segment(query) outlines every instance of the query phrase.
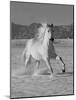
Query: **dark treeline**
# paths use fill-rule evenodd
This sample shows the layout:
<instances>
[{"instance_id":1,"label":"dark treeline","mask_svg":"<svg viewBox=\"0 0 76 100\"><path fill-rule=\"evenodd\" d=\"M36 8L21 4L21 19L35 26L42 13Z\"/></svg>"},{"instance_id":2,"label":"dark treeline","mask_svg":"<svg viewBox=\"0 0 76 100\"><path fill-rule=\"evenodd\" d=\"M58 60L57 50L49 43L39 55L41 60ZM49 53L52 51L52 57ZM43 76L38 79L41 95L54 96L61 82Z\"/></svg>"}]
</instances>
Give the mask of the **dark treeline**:
<instances>
[{"instance_id":1,"label":"dark treeline","mask_svg":"<svg viewBox=\"0 0 76 100\"><path fill-rule=\"evenodd\" d=\"M73 27L72 23L71 25L65 25L55 26L54 32L55 30L54 35L55 33L55 38L74 38Z\"/></svg>"},{"instance_id":2,"label":"dark treeline","mask_svg":"<svg viewBox=\"0 0 76 100\"><path fill-rule=\"evenodd\" d=\"M11 39L28 39L29 37L29 39L34 37L34 34L38 33L37 32L37 28L38 28L42 25L38 23L33 23L28 26L26 25L22 25L11 23ZM73 32L73 25L72 24L70 25L66 25L54 26L54 37L57 38L73 38L74 37Z\"/></svg>"}]
</instances>

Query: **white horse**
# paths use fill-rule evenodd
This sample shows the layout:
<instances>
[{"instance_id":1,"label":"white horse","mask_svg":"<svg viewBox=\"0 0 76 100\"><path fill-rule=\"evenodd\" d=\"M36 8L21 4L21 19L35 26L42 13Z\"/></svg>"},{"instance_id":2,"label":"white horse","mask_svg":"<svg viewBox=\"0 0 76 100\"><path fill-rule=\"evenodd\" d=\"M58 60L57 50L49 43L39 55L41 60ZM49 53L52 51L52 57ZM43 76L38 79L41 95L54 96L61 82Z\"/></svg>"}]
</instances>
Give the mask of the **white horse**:
<instances>
[{"instance_id":1,"label":"white horse","mask_svg":"<svg viewBox=\"0 0 76 100\"><path fill-rule=\"evenodd\" d=\"M25 68L30 59L30 57L34 58L37 64L36 69L35 71L34 69L34 75L37 75L37 69L40 64L40 60L43 59L45 62L47 66L50 71L51 75L53 74L53 70L51 66L50 61L48 58L50 58L48 56L48 52L49 40L51 39L52 35L50 29L46 23L42 24L42 25L39 29L38 27L38 32L36 36L34 37L36 38L30 39L28 40L26 44L26 46L23 52L23 55L25 59ZM57 56L56 59L59 59L59 56Z\"/></svg>"}]
</instances>

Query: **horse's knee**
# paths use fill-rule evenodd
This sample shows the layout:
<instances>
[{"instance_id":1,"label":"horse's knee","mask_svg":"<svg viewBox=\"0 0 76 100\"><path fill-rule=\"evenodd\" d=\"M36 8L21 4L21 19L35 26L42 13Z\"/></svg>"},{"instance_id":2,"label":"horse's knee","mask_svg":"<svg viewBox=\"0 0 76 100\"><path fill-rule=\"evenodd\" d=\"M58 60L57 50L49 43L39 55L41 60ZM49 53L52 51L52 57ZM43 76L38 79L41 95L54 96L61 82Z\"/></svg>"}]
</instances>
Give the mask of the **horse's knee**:
<instances>
[{"instance_id":1,"label":"horse's knee","mask_svg":"<svg viewBox=\"0 0 76 100\"><path fill-rule=\"evenodd\" d=\"M60 60L60 57L58 56L56 56L56 60Z\"/></svg>"},{"instance_id":2,"label":"horse's knee","mask_svg":"<svg viewBox=\"0 0 76 100\"><path fill-rule=\"evenodd\" d=\"M62 62L63 64L63 61L61 57L60 56L56 56L56 60L58 60Z\"/></svg>"}]
</instances>

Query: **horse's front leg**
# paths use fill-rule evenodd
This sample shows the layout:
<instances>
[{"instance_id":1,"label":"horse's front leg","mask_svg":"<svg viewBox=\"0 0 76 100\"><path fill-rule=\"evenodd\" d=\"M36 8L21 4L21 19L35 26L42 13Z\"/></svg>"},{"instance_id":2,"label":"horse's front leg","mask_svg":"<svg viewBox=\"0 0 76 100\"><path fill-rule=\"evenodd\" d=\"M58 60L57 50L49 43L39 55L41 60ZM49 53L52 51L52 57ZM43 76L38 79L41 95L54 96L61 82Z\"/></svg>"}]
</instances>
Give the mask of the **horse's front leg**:
<instances>
[{"instance_id":1,"label":"horse's front leg","mask_svg":"<svg viewBox=\"0 0 76 100\"><path fill-rule=\"evenodd\" d=\"M50 60L46 59L44 59L49 70L50 70L52 76L53 73L53 70L51 64L50 65Z\"/></svg>"},{"instance_id":2,"label":"horse's front leg","mask_svg":"<svg viewBox=\"0 0 76 100\"><path fill-rule=\"evenodd\" d=\"M28 63L30 56L26 56L25 63L25 69L26 71L26 67Z\"/></svg>"},{"instance_id":3,"label":"horse's front leg","mask_svg":"<svg viewBox=\"0 0 76 100\"><path fill-rule=\"evenodd\" d=\"M40 61L38 60L36 60L36 65L34 69L34 73L33 76L37 76L38 75L38 71L40 63Z\"/></svg>"},{"instance_id":4,"label":"horse's front leg","mask_svg":"<svg viewBox=\"0 0 76 100\"><path fill-rule=\"evenodd\" d=\"M63 60L60 56L57 56L56 59L57 60L62 64L63 68L62 67L62 72L65 72L65 64Z\"/></svg>"}]
</instances>

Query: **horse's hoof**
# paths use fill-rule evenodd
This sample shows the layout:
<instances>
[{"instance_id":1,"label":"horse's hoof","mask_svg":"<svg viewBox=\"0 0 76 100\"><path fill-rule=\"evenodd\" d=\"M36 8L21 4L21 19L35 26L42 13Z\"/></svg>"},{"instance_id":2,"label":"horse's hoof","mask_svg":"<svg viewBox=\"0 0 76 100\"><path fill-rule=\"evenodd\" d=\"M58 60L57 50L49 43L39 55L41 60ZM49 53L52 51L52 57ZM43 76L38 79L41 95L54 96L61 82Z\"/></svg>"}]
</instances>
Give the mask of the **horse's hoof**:
<instances>
[{"instance_id":1,"label":"horse's hoof","mask_svg":"<svg viewBox=\"0 0 76 100\"><path fill-rule=\"evenodd\" d=\"M62 70L63 74L65 71L65 65L64 63L64 68Z\"/></svg>"},{"instance_id":2,"label":"horse's hoof","mask_svg":"<svg viewBox=\"0 0 76 100\"><path fill-rule=\"evenodd\" d=\"M32 76L38 76L38 75L37 71L35 74L34 72Z\"/></svg>"},{"instance_id":3,"label":"horse's hoof","mask_svg":"<svg viewBox=\"0 0 76 100\"><path fill-rule=\"evenodd\" d=\"M62 71L64 74L65 70L65 69L63 69Z\"/></svg>"},{"instance_id":4,"label":"horse's hoof","mask_svg":"<svg viewBox=\"0 0 76 100\"><path fill-rule=\"evenodd\" d=\"M52 73L49 77L51 80L53 78L53 74Z\"/></svg>"}]
</instances>

